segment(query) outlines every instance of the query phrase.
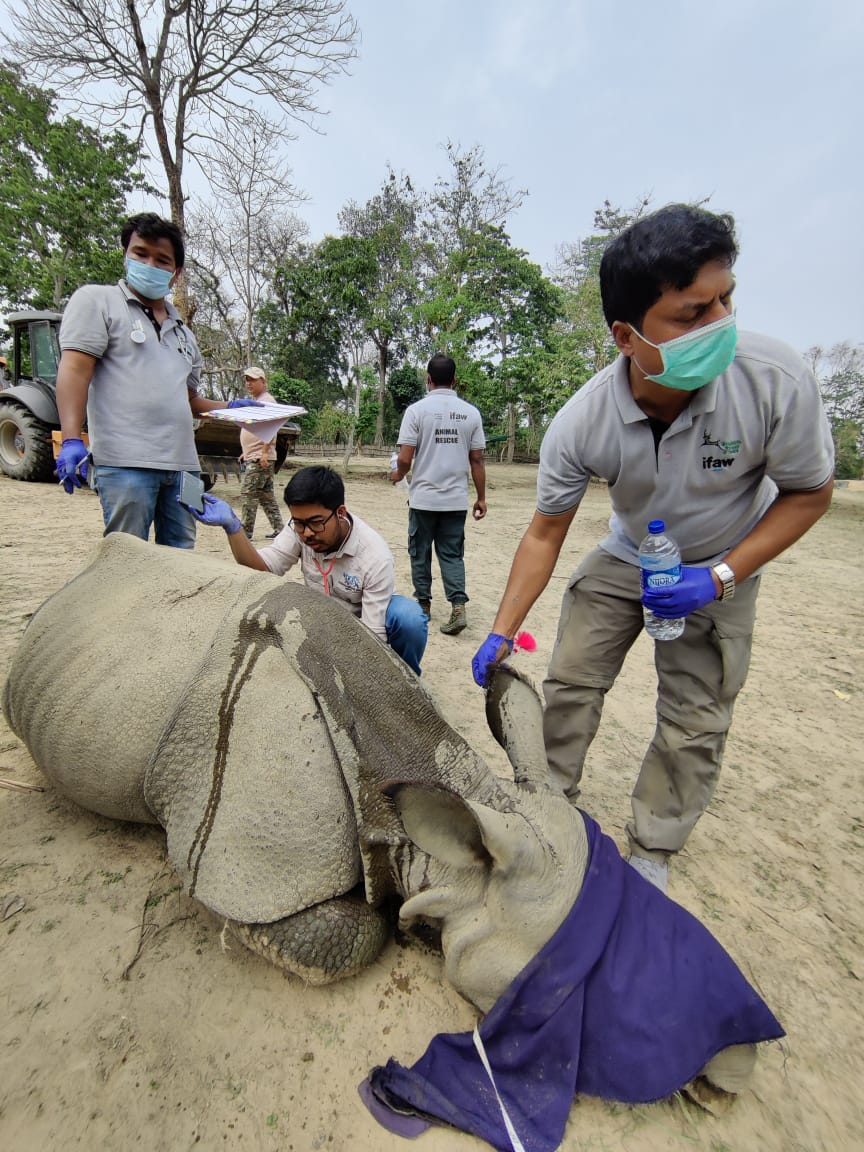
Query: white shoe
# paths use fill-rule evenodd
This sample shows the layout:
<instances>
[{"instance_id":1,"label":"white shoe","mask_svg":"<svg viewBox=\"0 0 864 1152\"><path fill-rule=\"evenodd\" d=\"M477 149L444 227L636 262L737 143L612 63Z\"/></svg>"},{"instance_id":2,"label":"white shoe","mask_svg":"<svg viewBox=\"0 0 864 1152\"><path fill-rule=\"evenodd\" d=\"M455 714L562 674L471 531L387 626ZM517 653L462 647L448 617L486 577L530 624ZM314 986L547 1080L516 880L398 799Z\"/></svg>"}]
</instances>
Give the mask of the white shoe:
<instances>
[{"instance_id":1,"label":"white shoe","mask_svg":"<svg viewBox=\"0 0 864 1152\"><path fill-rule=\"evenodd\" d=\"M667 892L669 871L668 863L635 855L631 855L627 861L640 875L655 887L665 894Z\"/></svg>"}]
</instances>

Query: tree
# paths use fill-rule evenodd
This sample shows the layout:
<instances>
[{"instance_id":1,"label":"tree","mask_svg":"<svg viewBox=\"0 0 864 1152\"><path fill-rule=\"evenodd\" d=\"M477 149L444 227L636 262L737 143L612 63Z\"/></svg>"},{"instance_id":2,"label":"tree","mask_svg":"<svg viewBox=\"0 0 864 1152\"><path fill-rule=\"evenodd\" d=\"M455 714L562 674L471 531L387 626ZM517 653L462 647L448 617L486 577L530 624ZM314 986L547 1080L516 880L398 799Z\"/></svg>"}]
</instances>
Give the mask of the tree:
<instances>
[{"instance_id":1,"label":"tree","mask_svg":"<svg viewBox=\"0 0 864 1152\"><path fill-rule=\"evenodd\" d=\"M197 312L196 294L218 293L218 311L228 323L238 352L236 359L249 365L255 358L257 312L271 294L270 287L277 264L294 249L309 229L287 209L302 198L291 184L287 165L278 159L276 134L271 125L259 125L254 118L236 125L228 123L219 135L219 147L208 156L212 201L200 207L189 221L191 298L189 314L190 321Z\"/></svg>"},{"instance_id":2,"label":"tree","mask_svg":"<svg viewBox=\"0 0 864 1152\"><path fill-rule=\"evenodd\" d=\"M377 353L378 389L378 413L375 436L375 446L382 446L387 375L394 348L407 342L411 314L417 298L418 201L409 177L399 177L391 170L380 191L363 206L350 202L339 212L339 222L348 237L364 242L371 257L370 269L372 276L365 281L366 289L360 303L360 316L364 332L374 345Z\"/></svg>"},{"instance_id":3,"label":"tree","mask_svg":"<svg viewBox=\"0 0 864 1152\"><path fill-rule=\"evenodd\" d=\"M102 282L117 279L123 270L118 238L126 212L126 197L134 188L146 187L138 169L138 148L119 132L104 136L76 119L56 117L54 93L25 84L19 68L0 64L0 293L7 305L60 308L71 290L88 281Z\"/></svg>"},{"instance_id":4,"label":"tree","mask_svg":"<svg viewBox=\"0 0 864 1152\"><path fill-rule=\"evenodd\" d=\"M251 117L288 140L290 121L308 122L316 114L315 91L353 58L357 27L340 0L184 0L156 5L150 0L21 0L15 15L16 36L5 34L13 56L37 75L77 93L82 106L95 109L103 124L135 126L142 136L150 135L166 178L172 220L185 231L185 164L188 155L206 164L208 146L214 142L213 125L235 125Z\"/></svg>"},{"instance_id":5,"label":"tree","mask_svg":"<svg viewBox=\"0 0 864 1152\"><path fill-rule=\"evenodd\" d=\"M475 235L487 227L504 227L511 213L520 207L528 190L513 190L509 181L501 176L501 167L487 168L483 150L479 144L465 150L449 141L445 147L450 167L448 177L437 180L430 198L425 223L425 238L429 244L432 261L440 267L456 252L462 251Z\"/></svg>"},{"instance_id":6,"label":"tree","mask_svg":"<svg viewBox=\"0 0 864 1152\"><path fill-rule=\"evenodd\" d=\"M556 409L584 383L617 357L617 350L602 309L599 274L602 257L610 241L645 214L651 198L645 195L630 211L623 211L606 200L594 214L594 232L586 238L559 246L557 263L551 277L564 291L564 318L556 327L553 355L544 364L542 373L549 403Z\"/></svg>"},{"instance_id":7,"label":"tree","mask_svg":"<svg viewBox=\"0 0 864 1152\"><path fill-rule=\"evenodd\" d=\"M388 391L392 401L395 415L400 418L409 405L421 399L425 391L426 373L425 369L409 364L404 364L391 370L388 379Z\"/></svg>"},{"instance_id":8,"label":"tree","mask_svg":"<svg viewBox=\"0 0 864 1152\"><path fill-rule=\"evenodd\" d=\"M257 344L263 359L271 368L292 378L305 380L311 389L310 401L306 406L314 410L341 394L341 377L345 367L341 318L331 305L330 293L325 282L325 266L320 245L300 243L287 251L276 265L270 284L272 299L260 308L257 317Z\"/></svg>"},{"instance_id":9,"label":"tree","mask_svg":"<svg viewBox=\"0 0 864 1152\"><path fill-rule=\"evenodd\" d=\"M460 325L466 303L461 296L466 280L470 253L478 238L487 228L503 228L511 212L519 207L528 193L524 190L513 190L509 182L502 177L500 168L487 169L482 147L478 145L466 150L448 141L446 149L450 170L446 176L436 181L433 192L426 202L421 226L422 292L417 311L420 325L425 336L425 351L442 350L453 356L461 367L461 379L465 382L473 375L467 348L467 332Z\"/></svg>"},{"instance_id":10,"label":"tree","mask_svg":"<svg viewBox=\"0 0 864 1152\"><path fill-rule=\"evenodd\" d=\"M539 266L529 261L525 252L512 246L506 232L499 227L483 226L464 253L464 285L461 294L463 313L462 321L472 358L481 362L487 380L493 385L492 396L507 411L507 462L512 463L515 449L517 429L524 418L530 423L537 419L537 409L530 401L537 395L535 383L538 356L548 350L552 326L562 313L562 293L543 275ZM489 403L481 406L488 415Z\"/></svg>"},{"instance_id":11,"label":"tree","mask_svg":"<svg viewBox=\"0 0 864 1152\"><path fill-rule=\"evenodd\" d=\"M856 478L861 475L864 450L864 345L854 345L849 342L842 342L826 350L818 346L811 347L804 355L818 381L822 398L831 427L835 445L836 461L835 473L840 478Z\"/></svg>"}]
</instances>

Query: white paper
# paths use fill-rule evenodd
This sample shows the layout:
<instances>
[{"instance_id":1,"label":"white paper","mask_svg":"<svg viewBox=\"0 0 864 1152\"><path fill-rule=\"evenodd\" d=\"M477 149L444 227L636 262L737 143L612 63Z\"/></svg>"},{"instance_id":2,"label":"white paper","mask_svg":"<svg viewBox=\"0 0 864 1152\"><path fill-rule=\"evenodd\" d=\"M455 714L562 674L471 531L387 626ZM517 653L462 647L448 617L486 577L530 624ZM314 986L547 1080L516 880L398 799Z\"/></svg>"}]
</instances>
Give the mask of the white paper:
<instances>
[{"instance_id":1,"label":"white paper","mask_svg":"<svg viewBox=\"0 0 864 1152\"><path fill-rule=\"evenodd\" d=\"M238 407L212 410L202 414L203 417L241 424L255 424L272 422L276 421L278 427L287 420L293 417L306 414L307 410L302 406L277 404L260 404L260 406L242 406Z\"/></svg>"}]
</instances>

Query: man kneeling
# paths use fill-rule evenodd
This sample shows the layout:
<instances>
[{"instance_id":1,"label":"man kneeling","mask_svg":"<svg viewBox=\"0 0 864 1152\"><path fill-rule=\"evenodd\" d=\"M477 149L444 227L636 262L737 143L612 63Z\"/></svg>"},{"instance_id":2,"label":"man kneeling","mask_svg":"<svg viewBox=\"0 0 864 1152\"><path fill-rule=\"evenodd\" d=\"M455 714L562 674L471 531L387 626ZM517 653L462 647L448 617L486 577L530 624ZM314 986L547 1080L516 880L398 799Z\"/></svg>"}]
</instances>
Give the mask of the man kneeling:
<instances>
[{"instance_id":1,"label":"man kneeling","mask_svg":"<svg viewBox=\"0 0 864 1152\"><path fill-rule=\"evenodd\" d=\"M284 576L299 560L305 584L344 603L370 630L393 649L416 674L420 675L420 663L427 643L428 619L416 602L395 593L394 559L386 541L360 518L347 512L343 480L332 468L311 465L296 472L285 489L284 498L292 517L270 545L258 550L250 542L237 515L228 503L205 493L203 514L190 509L196 521L225 529L235 561L250 568Z\"/></svg>"}]
</instances>

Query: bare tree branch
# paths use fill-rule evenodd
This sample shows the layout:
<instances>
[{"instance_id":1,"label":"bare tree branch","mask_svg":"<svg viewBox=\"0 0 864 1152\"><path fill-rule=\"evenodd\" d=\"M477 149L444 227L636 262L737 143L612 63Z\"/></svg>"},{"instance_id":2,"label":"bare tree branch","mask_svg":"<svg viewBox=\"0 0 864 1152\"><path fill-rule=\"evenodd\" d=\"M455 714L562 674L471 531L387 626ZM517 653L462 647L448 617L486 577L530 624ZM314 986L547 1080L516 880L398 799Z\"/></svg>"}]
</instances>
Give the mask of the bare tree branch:
<instances>
[{"instance_id":1,"label":"bare tree branch","mask_svg":"<svg viewBox=\"0 0 864 1152\"><path fill-rule=\"evenodd\" d=\"M346 68L355 54L357 27L341 0L185 0L159 3L154 0L22 0L16 13L15 32L2 33L9 54L42 82L75 94L80 105L152 141L166 176L172 220L184 227L184 161L188 150L197 159L205 154L189 148L189 141L213 135L208 126L219 124L236 127L251 115L268 124L275 139L290 139L289 121L310 123L320 111L315 101L316 90Z\"/></svg>"}]
</instances>

